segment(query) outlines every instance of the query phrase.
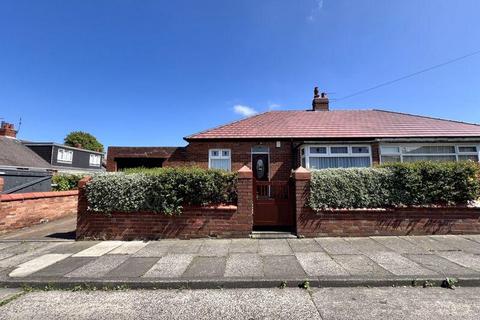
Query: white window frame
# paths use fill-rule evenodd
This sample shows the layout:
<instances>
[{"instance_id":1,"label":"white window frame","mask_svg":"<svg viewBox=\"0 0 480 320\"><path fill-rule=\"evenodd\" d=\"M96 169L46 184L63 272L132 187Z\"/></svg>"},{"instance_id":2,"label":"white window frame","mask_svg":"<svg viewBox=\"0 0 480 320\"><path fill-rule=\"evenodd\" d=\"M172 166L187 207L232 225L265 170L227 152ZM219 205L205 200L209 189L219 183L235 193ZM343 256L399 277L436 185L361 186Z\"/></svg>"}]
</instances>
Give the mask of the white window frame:
<instances>
[{"instance_id":1,"label":"white window frame","mask_svg":"<svg viewBox=\"0 0 480 320\"><path fill-rule=\"evenodd\" d=\"M57 162L62 163L69 163L69 164L73 162L73 151L71 150L60 148L59 148L57 152Z\"/></svg>"},{"instance_id":2,"label":"white window frame","mask_svg":"<svg viewBox=\"0 0 480 320\"><path fill-rule=\"evenodd\" d=\"M231 153L231 149L221 148L215 148L213 149L209 149L208 152L208 165L209 169L215 169L213 168L212 167L212 160L222 159L223 160L227 159L229 160L228 165L228 172L231 172L231 158L232 154ZM212 156L212 152L214 151L218 151L219 156ZM229 156L223 156L223 151L228 151Z\"/></svg>"},{"instance_id":3,"label":"white window frame","mask_svg":"<svg viewBox=\"0 0 480 320\"><path fill-rule=\"evenodd\" d=\"M419 143L415 143L393 144L387 143L379 145L380 163L383 163L382 156L400 156L400 161L404 163L404 156L408 157L409 156L455 156L455 161L459 162L459 155L476 155L480 161L480 145L476 143L463 143L459 144L445 143L424 143L426 144ZM430 146L434 147L437 146L454 147L455 153L423 153L407 154L403 152L403 148L408 147L428 147ZM384 153L381 147L395 147L399 148L399 152L395 153ZM475 152L460 152L458 147L476 147L477 151Z\"/></svg>"},{"instance_id":4,"label":"white window frame","mask_svg":"<svg viewBox=\"0 0 480 320\"><path fill-rule=\"evenodd\" d=\"M306 168L310 170L322 170L320 169L310 169L310 158L313 157L326 158L349 157L370 157L370 167L373 163L372 154L372 149L370 145L364 144L357 144L359 145L354 144L346 145L339 144L325 145L309 144L307 145L303 145L300 150L301 163L304 158ZM310 147L325 147L327 152L322 154L323 153L310 153ZM347 153L331 153L331 147L347 147ZM352 147L364 147L368 149L368 153L352 153ZM304 154L302 156L302 149Z\"/></svg>"},{"instance_id":5,"label":"white window frame","mask_svg":"<svg viewBox=\"0 0 480 320\"><path fill-rule=\"evenodd\" d=\"M101 165L101 159L102 159L101 155L95 154L90 154L89 157L89 166L93 166L98 167ZM92 161L92 156L94 159L98 159L98 161Z\"/></svg>"}]
</instances>

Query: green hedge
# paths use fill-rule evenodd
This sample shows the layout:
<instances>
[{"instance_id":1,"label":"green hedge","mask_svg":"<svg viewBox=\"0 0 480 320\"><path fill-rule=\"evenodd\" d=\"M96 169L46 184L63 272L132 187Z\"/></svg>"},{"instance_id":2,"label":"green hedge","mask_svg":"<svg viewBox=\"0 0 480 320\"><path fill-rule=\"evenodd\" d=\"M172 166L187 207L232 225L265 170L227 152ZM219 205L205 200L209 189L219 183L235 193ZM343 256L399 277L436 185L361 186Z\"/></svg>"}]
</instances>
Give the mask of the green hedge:
<instances>
[{"instance_id":1,"label":"green hedge","mask_svg":"<svg viewBox=\"0 0 480 320\"><path fill-rule=\"evenodd\" d=\"M398 163L386 165L378 168L334 169L319 170L312 173L309 204L314 210L320 210L328 208L384 208L400 206L431 206L442 205L446 206L465 205L480 197L479 164L470 161L468 162L446 162L440 163L432 162Z\"/></svg>"},{"instance_id":2,"label":"green hedge","mask_svg":"<svg viewBox=\"0 0 480 320\"><path fill-rule=\"evenodd\" d=\"M236 187L236 174L215 170L207 170L196 168L158 168L154 169L137 169L125 172L97 175L86 186L86 196L91 210L106 213L115 211L122 212L150 211L159 212L169 215L181 212L182 206L187 205L199 206L224 203L235 203L237 198ZM133 171L138 173L128 173Z\"/></svg>"},{"instance_id":3,"label":"green hedge","mask_svg":"<svg viewBox=\"0 0 480 320\"><path fill-rule=\"evenodd\" d=\"M78 185L78 181L84 177L86 175L80 174L57 174L52 177L52 190L55 191L64 191L73 190L77 189Z\"/></svg>"}]
</instances>

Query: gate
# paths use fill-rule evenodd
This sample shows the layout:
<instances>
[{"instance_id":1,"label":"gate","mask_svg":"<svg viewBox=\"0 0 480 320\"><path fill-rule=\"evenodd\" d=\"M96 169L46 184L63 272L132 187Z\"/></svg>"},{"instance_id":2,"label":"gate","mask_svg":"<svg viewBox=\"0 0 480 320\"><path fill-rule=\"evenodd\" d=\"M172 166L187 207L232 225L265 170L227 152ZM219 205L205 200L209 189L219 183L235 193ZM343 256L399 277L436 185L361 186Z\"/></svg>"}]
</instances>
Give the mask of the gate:
<instances>
[{"instance_id":1,"label":"gate","mask_svg":"<svg viewBox=\"0 0 480 320\"><path fill-rule=\"evenodd\" d=\"M293 226L294 223L289 181L258 181L254 179L253 183L254 213L254 226L272 226L276 227L285 226Z\"/></svg>"}]
</instances>

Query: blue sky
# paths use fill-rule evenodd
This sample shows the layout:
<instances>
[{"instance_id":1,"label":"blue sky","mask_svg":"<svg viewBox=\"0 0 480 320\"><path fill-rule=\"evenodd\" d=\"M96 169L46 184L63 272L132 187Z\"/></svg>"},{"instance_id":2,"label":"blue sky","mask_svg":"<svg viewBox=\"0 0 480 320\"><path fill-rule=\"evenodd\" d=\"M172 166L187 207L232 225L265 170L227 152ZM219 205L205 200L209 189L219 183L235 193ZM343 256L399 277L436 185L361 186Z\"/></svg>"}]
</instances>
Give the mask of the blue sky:
<instances>
[{"instance_id":1,"label":"blue sky","mask_svg":"<svg viewBox=\"0 0 480 320\"><path fill-rule=\"evenodd\" d=\"M242 106L261 112L270 109L305 109L310 107L313 87L318 86L334 99L480 49L480 2L475 0L396 1L312 0L219 0L187 1L111 0L43 1L1 0L0 5L0 117L16 124L21 116L23 122L19 136L24 139L61 142L68 131L77 130L92 132L104 145L184 145L184 136L243 117L234 110ZM472 57L368 93L330 103L333 109L379 108L480 123L480 54Z\"/></svg>"}]
</instances>

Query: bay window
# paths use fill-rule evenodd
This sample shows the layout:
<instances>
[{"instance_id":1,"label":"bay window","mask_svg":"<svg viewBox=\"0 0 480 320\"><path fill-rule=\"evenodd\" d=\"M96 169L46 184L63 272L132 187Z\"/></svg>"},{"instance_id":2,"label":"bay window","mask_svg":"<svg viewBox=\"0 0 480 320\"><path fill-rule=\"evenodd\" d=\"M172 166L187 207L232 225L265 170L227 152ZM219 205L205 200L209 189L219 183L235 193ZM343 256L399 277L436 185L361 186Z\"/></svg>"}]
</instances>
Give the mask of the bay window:
<instances>
[{"instance_id":1,"label":"bay window","mask_svg":"<svg viewBox=\"0 0 480 320\"><path fill-rule=\"evenodd\" d=\"M209 152L209 169L218 169L227 171L231 171L231 153L230 149L210 149Z\"/></svg>"},{"instance_id":2,"label":"bay window","mask_svg":"<svg viewBox=\"0 0 480 320\"><path fill-rule=\"evenodd\" d=\"M301 157L301 163L303 167L314 170L318 169L335 168L366 167L371 167L371 150L369 146L346 145L336 146L338 145L327 146L307 145L302 147L300 151Z\"/></svg>"},{"instance_id":3,"label":"bay window","mask_svg":"<svg viewBox=\"0 0 480 320\"><path fill-rule=\"evenodd\" d=\"M419 145L407 144L403 145L380 145L381 163L396 162L434 161L462 161L466 160L479 161L478 147L474 145L450 145L446 144L430 145Z\"/></svg>"}]
</instances>

